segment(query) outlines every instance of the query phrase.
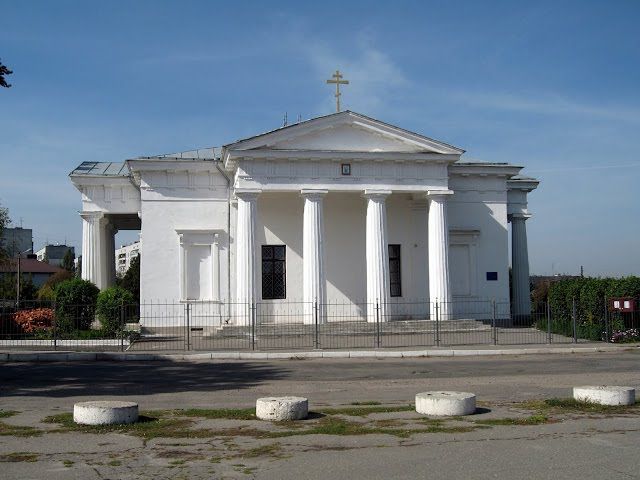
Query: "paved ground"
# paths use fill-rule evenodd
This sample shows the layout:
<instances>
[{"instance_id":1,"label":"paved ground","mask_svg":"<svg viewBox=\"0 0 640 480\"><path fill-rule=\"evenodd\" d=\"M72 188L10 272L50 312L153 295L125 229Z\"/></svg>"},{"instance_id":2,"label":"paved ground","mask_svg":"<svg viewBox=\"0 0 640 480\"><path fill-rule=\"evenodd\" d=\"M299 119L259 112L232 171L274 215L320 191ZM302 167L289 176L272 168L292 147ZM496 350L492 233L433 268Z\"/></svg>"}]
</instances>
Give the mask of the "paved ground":
<instances>
[{"instance_id":1,"label":"paved ground","mask_svg":"<svg viewBox=\"0 0 640 480\"><path fill-rule=\"evenodd\" d=\"M640 411L622 415L593 415L553 414L553 424L497 426L481 429L413 434L406 439L386 434L358 435L305 435L266 440L259 435L212 435L208 438L158 438L149 441L119 433L48 433L32 437L5 435L0 429L0 470L3 478L275 478L593 478L639 478L638 457L640 450ZM407 405L417 392L434 389L474 391L483 403L478 419L528 416L532 413L515 407L514 402L569 396L572 384L622 384L640 387L640 352L592 354L370 360L234 361L198 363L144 362L30 363L5 363L0 366L0 409L21 412L2 421L7 425L26 425L41 429L55 428L40 421L47 415L70 411L74 402L94 398L128 398L139 402L142 409L250 407L260 395L289 394L309 396L312 410L356 402L375 401L391 405ZM370 425L420 422L412 412L399 412L347 419ZM199 420L192 428L269 428L257 421Z\"/></svg>"}]
</instances>

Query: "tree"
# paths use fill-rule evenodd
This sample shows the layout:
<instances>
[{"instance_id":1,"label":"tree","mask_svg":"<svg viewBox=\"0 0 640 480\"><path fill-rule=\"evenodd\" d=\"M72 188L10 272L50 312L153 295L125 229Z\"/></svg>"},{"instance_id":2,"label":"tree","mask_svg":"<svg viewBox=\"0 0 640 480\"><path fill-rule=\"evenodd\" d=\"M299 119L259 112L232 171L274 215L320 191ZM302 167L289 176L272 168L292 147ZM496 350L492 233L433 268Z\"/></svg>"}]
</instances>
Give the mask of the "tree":
<instances>
[{"instance_id":1,"label":"tree","mask_svg":"<svg viewBox=\"0 0 640 480\"><path fill-rule=\"evenodd\" d=\"M47 301L51 301L55 300L55 289L58 284L66 280L74 278L74 274L66 270L63 270L56 273L49 278L42 286L38 291L37 296L38 300Z\"/></svg>"},{"instance_id":2,"label":"tree","mask_svg":"<svg viewBox=\"0 0 640 480\"><path fill-rule=\"evenodd\" d=\"M61 266L61 267L69 272L74 273L75 271L74 259L75 257L73 253L72 254L71 249L68 249L65 254L62 261Z\"/></svg>"},{"instance_id":3,"label":"tree","mask_svg":"<svg viewBox=\"0 0 640 480\"><path fill-rule=\"evenodd\" d=\"M0 86L3 87L7 88L11 87L11 84L7 83L6 78L5 80L5 75L9 75L13 73L14 72L0 62Z\"/></svg>"},{"instance_id":4,"label":"tree","mask_svg":"<svg viewBox=\"0 0 640 480\"><path fill-rule=\"evenodd\" d=\"M119 286L132 293L134 297L134 301L139 304L140 298L140 254L131 261L129 268L122 279L117 282L118 286Z\"/></svg>"},{"instance_id":5,"label":"tree","mask_svg":"<svg viewBox=\"0 0 640 480\"><path fill-rule=\"evenodd\" d=\"M3 234L5 229L9 223L9 216L8 209L4 208L0 206L0 240L3 238ZM2 246L0 241L0 261L7 258L7 253Z\"/></svg>"},{"instance_id":6,"label":"tree","mask_svg":"<svg viewBox=\"0 0 640 480\"><path fill-rule=\"evenodd\" d=\"M0 299L9 300L16 300L17 278L17 273L6 273L0 276ZM31 274L26 274L22 273L20 277L20 297L21 301L31 301L36 299L38 289L33 283Z\"/></svg>"}]
</instances>

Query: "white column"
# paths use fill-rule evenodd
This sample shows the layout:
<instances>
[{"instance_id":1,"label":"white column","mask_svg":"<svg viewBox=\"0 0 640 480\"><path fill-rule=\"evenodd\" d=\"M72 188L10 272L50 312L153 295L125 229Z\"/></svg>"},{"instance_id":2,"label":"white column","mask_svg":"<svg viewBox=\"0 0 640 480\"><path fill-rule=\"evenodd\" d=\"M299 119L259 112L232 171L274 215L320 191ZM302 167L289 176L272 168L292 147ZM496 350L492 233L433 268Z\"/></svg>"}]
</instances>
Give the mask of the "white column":
<instances>
[{"instance_id":1,"label":"white column","mask_svg":"<svg viewBox=\"0 0 640 480\"><path fill-rule=\"evenodd\" d=\"M367 322L376 322L377 318L381 321L388 321L387 308L389 296L389 270L386 222L386 198L392 191L374 190L366 190L364 196L367 200L366 227L366 253L367 275ZM379 311L375 311L378 304Z\"/></svg>"},{"instance_id":2,"label":"white column","mask_svg":"<svg viewBox=\"0 0 640 480\"><path fill-rule=\"evenodd\" d=\"M101 223L104 216L102 212L81 212L80 215L83 220L82 271L81 274L82 278L96 284L100 289L102 282L101 262L102 252L102 240Z\"/></svg>"},{"instance_id":3,"label":"white column","mask_svg":"<svg viewBox=\"0 0 640 480\"><path fill-rule=\"evenodd\" d=\"M438 191L428 191L429 206L428 219L428 249L429 271L429 286L431 309L431 318L435 320L435 303L439 303L439 319L448 321L452 312L449 267L448 254L449 246L446 198L454 192L448 190Z\"/></svg>"},{"instance_id":4,"label":"white column","mask_svg":"<svg viewBox=\"0 0 640 480\"><path fill-rule=\"evenodd\" d=\"M260 190L236 190L237 204L236 251L236 299L237 325L250 325L251 321L250 312L251 303L256 301L256 275L255 260L256 256L255 229L257 210L257 200Z\"/></svg>"},{"instance_id":5,"label":"white column","mask_svg":"<svg viewBox=\"0 0 640 480\"><path fill-rule=\"evenodd\" d=\"M513 312L515 318L529 317L531 313L531 303L530 296L528 246L527 242L526 221L530 216L526 214L513 214L509 216L512 226L512 266Z\"/></svg>"},{"instance_id":6,"label":"white column","mask_svg":"<svg viewBox=\"0 0 640 480\"><path fill-rule=\"evenodd\" d=\"M304 198L303 237L303 291L304 313L304 323L311 324L315 323L315 316L314 303L318 303L318 323L324 323L326 319L326 285L324 265L324 236L323 213L323 198L327 190L302 190L301 193Z\"/></svg>"}]
</instances>

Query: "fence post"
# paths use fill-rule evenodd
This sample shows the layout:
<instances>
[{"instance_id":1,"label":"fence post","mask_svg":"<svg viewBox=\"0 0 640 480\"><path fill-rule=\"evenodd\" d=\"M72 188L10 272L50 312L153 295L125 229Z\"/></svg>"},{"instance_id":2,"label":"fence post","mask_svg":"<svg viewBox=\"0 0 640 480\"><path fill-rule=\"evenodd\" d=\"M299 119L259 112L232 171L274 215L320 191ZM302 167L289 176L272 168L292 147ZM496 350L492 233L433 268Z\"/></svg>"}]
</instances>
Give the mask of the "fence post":
<instances>
[{"instance_id":1,"label":"fence post","mask_svg":"<svg viewBox=\"0 0 640 480\"><path fill-rule=\"evenodd\" d=\"M609 322L608 309L608 305L607 298L605 295L604 308L605 329L606 340L605 338L606 343L609 343L611 338L609 328L610 330Z\"/></svg>"},{"instance_id":2,"label":"fence post","mask_svg":"<svg viewBox=\"0 0 640 480\"><path fill-rule=\"evenodd\" d=\"M190 349L190 305L187 301L186 306L186 350L189 351Z\"/></svg>"},{"instance_id":3,"label":"fence post","mask_svg":"<svg viewBox=\"0 0 640 480\"><path fill-rule=\"evenodd\" d=\"M492 323L493 341L493 345L497 345L498 340L497 336L496 315L496 302L494 298L492 301Z\"/></svg>"},{"instance_id":4,"label":"fence post","mask_svg":"<svg viewBox=\"0 0 640 480\"><path fill-rule=\"evenodd\" d=\"M319 318L318 303L317 298L314 303L314 325L315 323L314 330L314 349L319 349Z\"/></svg>"},{"instance_id":5,"label":"fence post","mask_svg":"<svg viewBox=\"0 0 640 480\"><path fill-rule=\"evenodd\" d=\"M551 313L550 304L548 300L546 303L546 309L547 329L547 343L550 344L552 343L551 321Z\"/></svg>"},{"instance_id":6,"label":"fence post","mask_svg":"<svg viewBox=\"0 0 640 480\"><path fill-rule=\"evenodd\" d=\"M436 337L435 340L436 346L440 346L439 316L439 303L437 299L435 301L435 316L436 324L435 333Z\"/></svg>"},{"instance_id":7,"label":"fence post","mask_svg":"<svg viewBox=\"0 0 640 480\"><path fill-rule=\"evenodd\" d=\"M380 300L376 299L376 348L380 348L380 316L379 305L379 301Z\"/></svg>"},{"instance_id":8,"label":"fence post","mask_svg":"<svg viewBox=\"0 0 640 480\"><path fill-rule=\"evenodd\" d=\"M573 343L577 343L577 321L576 304L575 297L573 297L572 302L572 314L573 334Z\"/></svg>"},{"instance_id":9,"label":"fence post","mask_svg":"<svg viewBox=\"0 0 640 480\"><path fill-rule=\"evenodd\" d=\"M251 332L251 349L255 351L255 342L256 322L256 318L257 314L256 309L256 303L252 301L250 305L249 306L250 310Z\"/></svg>"},{"instance_id":10,"label":"fence post","mask_svg":"<svg viewBox=\"0 0 640 480\"><path fill-rule=\"evenodd\" d=\"M120 309L120 338L121 342L120 343L120 347L121 351L124 351L124 340L125 328L124 317L125 319L124 310L124 302L121 302Z\"/></svg>"}]
</instances>

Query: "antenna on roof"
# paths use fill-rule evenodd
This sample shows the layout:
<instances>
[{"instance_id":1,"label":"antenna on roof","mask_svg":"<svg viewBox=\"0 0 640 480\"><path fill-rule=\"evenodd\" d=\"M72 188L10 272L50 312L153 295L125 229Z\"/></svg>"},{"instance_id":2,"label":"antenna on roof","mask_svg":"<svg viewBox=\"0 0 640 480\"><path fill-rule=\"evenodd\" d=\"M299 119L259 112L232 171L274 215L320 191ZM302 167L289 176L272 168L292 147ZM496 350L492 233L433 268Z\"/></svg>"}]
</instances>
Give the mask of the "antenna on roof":
<instances>
[{"instance_id":1,"label":"antenna on roof","mask_svg":"<svg viewBox=\"0 0 640 480\"><path fill-rule=\"evenodd\" d=\"M287 112L285 112L283 120L283 127L286 127L288 124L288 119Z\"/></svg>"},{"instance_id":2,"label":"antenna on roof","mask_svg":"<svg viewBox=\"0 0 640 480\"><path fill-rule=\"evenodd\" d=\"M297 119L297 123L300 123L302 121L301 118L301 114L298 114Z\"/></svg>"}]
</instances>

